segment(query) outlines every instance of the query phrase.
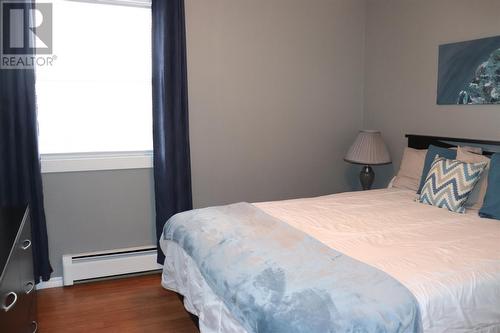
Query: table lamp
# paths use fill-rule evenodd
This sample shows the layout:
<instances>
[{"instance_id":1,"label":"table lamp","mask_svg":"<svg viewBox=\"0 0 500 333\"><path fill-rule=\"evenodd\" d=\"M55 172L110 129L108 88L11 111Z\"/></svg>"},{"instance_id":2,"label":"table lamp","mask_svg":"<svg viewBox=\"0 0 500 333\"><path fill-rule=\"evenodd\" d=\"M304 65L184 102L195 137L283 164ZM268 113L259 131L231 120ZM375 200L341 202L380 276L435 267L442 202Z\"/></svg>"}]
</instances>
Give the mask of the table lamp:
<instances>
[{"instance_id":1,"label":"table lamp","mask_svg":"<svg viewBox=\"0 0 500 333\"><path fill-rule=\"evenodd\" d=\"M381 135L381 131L371 130L361 130L345 156L344 160L350 163L364 165L360 173L360 180L363 190L369 190L374 182L375 174L370 165L382 165L391 163L390 155Z\"/></svg>"}]
</instances>

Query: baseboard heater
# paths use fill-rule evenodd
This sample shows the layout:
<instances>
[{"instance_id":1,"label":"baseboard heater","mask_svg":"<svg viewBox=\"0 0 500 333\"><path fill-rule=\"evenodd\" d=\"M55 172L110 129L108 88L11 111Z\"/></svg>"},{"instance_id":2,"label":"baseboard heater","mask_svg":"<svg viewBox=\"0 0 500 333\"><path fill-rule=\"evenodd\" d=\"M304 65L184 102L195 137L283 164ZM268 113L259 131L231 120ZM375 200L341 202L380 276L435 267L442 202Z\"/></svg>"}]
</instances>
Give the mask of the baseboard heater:
<instances>
[{"instance_id":1,"label":"baseboard heater","mask_svg":"<svg viewBox=\"0 0 500 333\"><path fill-rule=\"evenodd\" d=\"M146 246L144 247L138 247L97 252L63 255L63 282L65 286L73 285L75 282L92 279L128 274L159 270L163 267L156 262L157 250L155 246Z\"/></svg>"}]
</instances>

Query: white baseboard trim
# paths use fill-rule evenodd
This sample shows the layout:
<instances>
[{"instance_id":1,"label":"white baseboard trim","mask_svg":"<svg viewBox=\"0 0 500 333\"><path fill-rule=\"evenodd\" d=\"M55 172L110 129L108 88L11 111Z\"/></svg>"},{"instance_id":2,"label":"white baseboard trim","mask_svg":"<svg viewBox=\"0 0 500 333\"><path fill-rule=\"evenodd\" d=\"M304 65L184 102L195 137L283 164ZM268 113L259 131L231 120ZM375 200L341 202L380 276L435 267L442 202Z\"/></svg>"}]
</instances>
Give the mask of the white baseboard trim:
<instances>
[{"instance_id":1,"label":"white baseboard trim","mask_svg":"<svg viewBox=\"0 0 500 333\"><path fill-rule=\"evenodd\" d=\"M51 278L47 281L43 281L37 284L36 286L36 290L46 289L51 288L62 287L63 285L63 277L61 276L57 276L59 277L53 277Z\"/></svg>"}]
</instances>

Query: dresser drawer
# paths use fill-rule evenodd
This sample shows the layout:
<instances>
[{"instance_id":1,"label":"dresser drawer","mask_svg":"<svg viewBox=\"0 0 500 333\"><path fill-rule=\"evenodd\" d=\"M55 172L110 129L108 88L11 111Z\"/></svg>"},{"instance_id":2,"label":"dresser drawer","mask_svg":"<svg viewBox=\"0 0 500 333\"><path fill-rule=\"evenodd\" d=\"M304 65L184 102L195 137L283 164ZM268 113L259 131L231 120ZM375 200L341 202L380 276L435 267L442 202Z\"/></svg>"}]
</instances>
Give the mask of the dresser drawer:
<instances>
[{"instance_id":1,"label":"dresser drawer","mask_svg":"<svg viewBox=\"0 0 500 333\"><path fill-rule=\"evenodd\" d=\"M5 274L0 284L0 325L2 328L2 332L20 332L21 328L21 324L24 320L22 311L19 306L20 297L19 282L19 272L17 268L9 263L6 269Z\"/></svg>"},{"instance_id":2,"label":"dresser drawer","mask_svg":"<svg viewBox=\"0 0 500 333\"><path fill-rule=\"evenodd\" d=\"M34 276L33 261L31 237L31 225L29 217L25 222L19 239L15 250L16 252L14 261L19 271L19 279L21 285L21 289L26 295L33 294L35 285L34 282Z\"/></svg>"},{"instance_id":3,"label":"dresser drawer","mask_svg":"<svg viewBox=\"0 0 500 333\"><path fill-rule=\"evenodd\" d=\"M28 218L23 224L18 238L15 243L9 259L3 279L0 282L0 324L3 333L5 328L5 332L14 333L30 333L34 331L34 327L32 323L35 319L34 304L35 306L35 291L32 256L31 231L31 226Z\"/></svg>"},{"instance_id":4,"label":"dresser drawer","mask_svg":"<svg viewBox=\"0 0 500 333\"><path fill-rule=\"evenodd\" d=\"M37 306L36 293L35 295L34 293L32 302L28 320L27 319L27 323L29 327L28 332L32 333L36 333L38 331L37 312Z\"/></svg>"}]
</instances>

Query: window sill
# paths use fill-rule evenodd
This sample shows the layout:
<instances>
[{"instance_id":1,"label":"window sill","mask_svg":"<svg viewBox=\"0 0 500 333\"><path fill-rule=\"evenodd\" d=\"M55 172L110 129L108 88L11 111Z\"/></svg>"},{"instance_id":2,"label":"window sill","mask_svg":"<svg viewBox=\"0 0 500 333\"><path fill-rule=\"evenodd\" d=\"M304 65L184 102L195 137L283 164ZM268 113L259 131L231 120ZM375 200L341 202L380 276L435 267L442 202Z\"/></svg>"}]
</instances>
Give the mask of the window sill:
<instances>
[{"instance_id":1,"label":"window sill","mask_svg":"<svg viewBox=\"0 0 500 333\"><path fill-rule=\"evenodd\" d=\"M45 154L41 155L41 169L42 173L53 173L72 172L91 171L114 170L137 169L153 168L153 155L152 151L142 151L140 152L119 152L97 153L56 154Z\"/></svg>"}]
</instances>

